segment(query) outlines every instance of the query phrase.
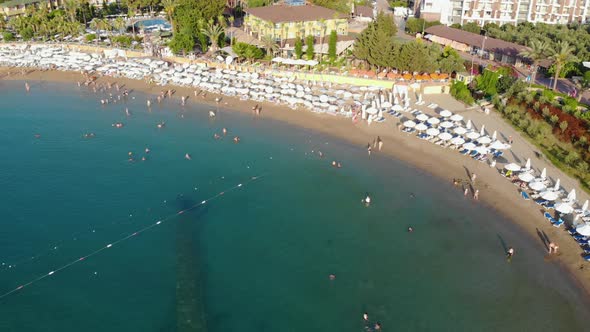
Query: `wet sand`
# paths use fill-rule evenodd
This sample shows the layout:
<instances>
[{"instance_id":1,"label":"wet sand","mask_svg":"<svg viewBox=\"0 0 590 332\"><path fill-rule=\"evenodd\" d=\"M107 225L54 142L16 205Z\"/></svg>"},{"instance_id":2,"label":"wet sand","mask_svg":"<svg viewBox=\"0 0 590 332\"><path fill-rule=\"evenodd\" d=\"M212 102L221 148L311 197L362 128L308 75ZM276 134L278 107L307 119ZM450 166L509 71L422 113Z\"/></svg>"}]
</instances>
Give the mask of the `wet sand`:
<instances>
[{"instance_id":1,"label":"wet sand","mask_svg":"<svg viewBox=\"0 0 590 332\"><path fill-rule=\"evenodd\" d=\"M580 255L582 251L578 245L563 228L554 228L543 218L541 207L520 198L518 188L498 173L497 169L489 167L488 163L482 163L431 143L417 139L415 135L403 133L397 129L398 119L388 117L386 123L373 123L370 127L364 122L352 123L351 119L322 114L313 113L306 110L295 110L269 103L262 103L223 96L219 105L214 101L219 95L207 92L205 96L194 97L194 91L199 89L173 86L167 87L150 84L145 81L121 78L99 77L96 83L116 82L128 89L155 95L168 88L175 90L172 100L181 103L181 96L189 96L188 103L198 103L211 105L211 111L218 105L221 111L230 110L252 114L252 107L257 104L262 106L261 118L270 118L285 122L339 138L363 147L380 135L384 143L383 151L373 150L372 154L384 154L403 161L417 168L449 181L457 177L467 184L472 173L477 173L475 188L479 190L479 203L490 206L515 223L535 242L539 255L545 256L547 264L559 264L572 275L574 280L586 294L590 294L590 268ZM25 70L23 75L20 69L0 68L0 79L11 80L48 81L70 83L75 86L78 81L85 81L80 73L69 72ZM545 234L551 241L560 244L560 254L549 256L547 244L542 242L540 234ZM518 263L518 247L513 263ZM34 84L30 92L34 94ZM155 102L155 96L152 100L152 106ZM515 131L511 135L518 137Z\"/></svg>"}]
</instances>

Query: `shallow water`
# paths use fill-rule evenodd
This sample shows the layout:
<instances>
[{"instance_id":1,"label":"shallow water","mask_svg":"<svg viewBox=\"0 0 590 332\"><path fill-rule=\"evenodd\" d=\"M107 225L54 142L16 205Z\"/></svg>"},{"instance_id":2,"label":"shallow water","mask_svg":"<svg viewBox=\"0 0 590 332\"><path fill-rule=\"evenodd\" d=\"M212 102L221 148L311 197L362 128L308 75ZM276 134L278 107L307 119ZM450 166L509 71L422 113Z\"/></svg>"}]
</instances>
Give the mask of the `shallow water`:
<instances>
[{"instance_id":1,"label":"shallow water","mask_svg":"<svg viewBox=\"0 0 590 332\"><path fill-rule=\"evenodd\" d=\"M363 331L362 312L368 312L372 322L380 321L384 331L535 331L585 330L588 309L571 280L556 265L544 259L542 247L491 210L466 198L450 185L395 160L375 155L368 159L364 149L285 124L222 110L214 121L207 117L210 106L191 106L184 110L175 102L167 102L148 111L142 94L124 104L100 106L97 96L83 88L50 83L33 83L30 95L25 94L22 82L0 82L0 184L2 188L0 216L0 293L4 293L165 218L256 176L260 178L56 273L0 300L0 327L1 331ZM504 246L514 246L517 252L511 264L504 259ZM218 141L211 137L227 126L231 136ZM359 202L368 191L374 200L368 209ZM343 169L334 169L328 164L334 159L343 163ZM146 146L152 149L145 162L139 161ZM120 130L110 126L117 120L127 124ZM231 143L232 134L243 138L240 144ZM92 140L81 137L87 131L97 134ZM131 150L138 162L126 161ZM164 130L155 128L160 121L167 122ZM128 106L133 116L126 118L124 108ZM192 161L183 159L186 152L192 155ZM324 151L324 159L311 152Z\"/></svg>"}]
</instances>

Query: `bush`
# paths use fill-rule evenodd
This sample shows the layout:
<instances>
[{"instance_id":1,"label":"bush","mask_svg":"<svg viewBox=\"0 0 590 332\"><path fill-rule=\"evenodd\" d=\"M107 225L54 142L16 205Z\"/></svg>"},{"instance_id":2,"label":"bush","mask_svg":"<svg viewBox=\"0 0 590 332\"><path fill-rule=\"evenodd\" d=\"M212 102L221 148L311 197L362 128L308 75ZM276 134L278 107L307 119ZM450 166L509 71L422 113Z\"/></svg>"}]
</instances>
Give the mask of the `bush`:
<instances>
[{"instance_id":1,"label":"bush","mask_svg":"<svg viewBox=\"0 0 590 332\"><path fill-rule=\"evenodd\" d=\"M129 48L131 45L133 40L132 37L123 35L121 36L116 36L112 37L112 43L121 47Z\"/></svg>"},{"instance_id":2,"label":"bush","mask_svg":"<svg viewBox=\"0 0 590 332\"><path fill-rule=\"evenodd\" d=\"M254 45L252 45L245 43L237 42L232 46L232 50L240 57L251 60L254 59L260 59L264 57L264 52L259 48Z\"/></svg>"},{"instance_id":3,"label":"bush","mask_svg":"<svg viewBox=\"0 0 590 332\"><path fill-rule=\"evenodd\" d=\"M5 42L9 42L14 40L15 38L13 33L6 31L5 30L2 34L2 37Z\"/></svg>"},{"instance_id":4,"label":"bush","mask_svg":"<svg viewBox=\"0 0 590 332\"><path fill-rule=\"evenodd\" d=\"M468 88L464 83L459 81L455 81L451 86L450 92L452 96L458 100L470 105L472 105L475 101L471 94L471 92Z\"/></svg>"},{"instance_id":5,"label":"bush","mask_svg":"<svg viewBox=\"0 0 590 332\"><path fill-rule=\"evenodd\" d=\"M97 35L95 34L87 34L86 36L85 34L85 38L84 36L86 42L90 42L94 41L97 37Z\"/></svg>"},{"instance_id":6,"label":"bush","mask_svg":"<svg viewBox=\"0 0 590 332\"><path fill-rule=\"evenodd\" d=\"M26 40L30 40L34 36L34 32L33 32L32 28L28 27L24 27L20 32L21 37L26 41Z\"/></svg>"}]
</instances>

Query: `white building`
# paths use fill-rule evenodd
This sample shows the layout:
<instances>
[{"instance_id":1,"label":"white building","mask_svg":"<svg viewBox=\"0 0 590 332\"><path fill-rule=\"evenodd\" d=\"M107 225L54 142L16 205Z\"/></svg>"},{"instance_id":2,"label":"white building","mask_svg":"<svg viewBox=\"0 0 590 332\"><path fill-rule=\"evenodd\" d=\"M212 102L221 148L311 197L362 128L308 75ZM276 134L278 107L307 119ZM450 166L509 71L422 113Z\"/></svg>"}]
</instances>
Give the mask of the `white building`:
<instances>
[{"instance_id":1,"label":"white building","mask_svg":"<svg viewBox=\"0 0 590 332\"><path fill-rule=\"evenodd\" d=\"M474 22L482 26L487 23L495 23L499 25L508 23L513 24L524 22L555 24L563 24L575 22L587 22L589 18L590 0L417 0L414 7L419 9L420 17L430 20L440 20L442 24L463 23Z\"/></svg>"}]
</instances>

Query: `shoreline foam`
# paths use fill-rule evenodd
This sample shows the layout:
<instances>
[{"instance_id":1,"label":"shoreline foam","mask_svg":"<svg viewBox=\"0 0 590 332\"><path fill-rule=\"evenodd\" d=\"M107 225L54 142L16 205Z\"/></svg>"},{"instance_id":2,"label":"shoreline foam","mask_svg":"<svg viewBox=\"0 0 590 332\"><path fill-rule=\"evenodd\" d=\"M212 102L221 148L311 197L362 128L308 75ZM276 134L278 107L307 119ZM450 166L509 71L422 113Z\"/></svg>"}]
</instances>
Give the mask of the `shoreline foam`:
<instances>
[{"instance_id":1,"label":"shoreline foam","mask_svg":"<svg viewBox=\"0 0 590 332\"><path fill-rule=\"evenodd\" d=\"M352 144L363 146L370 142L379 135L384 142L383 151L374 153L382 153L440 178L450 181L454 178L467 179L470 172L478 173L477 187L480 191L480 202L500 213L531 237L531 241L536 243L541 252L543 246L536 237L539 230L545 232L560 245L560 255L551 257L546 261L560 264L560 268L569 273L575 283L583 290L586 295L590 295L590 274L579 267L585 265L579 254L581 250L575 241L561 229L556 229L544 220L542 213L531 208L530 203L521 199L515 186L499 175L496 169L456 153L452 153L433 144L419 140L396 129L389 125L374 124L370 126L362 122L354 124L348 119L322 114L313 114L309 111L295 110L266 102L243 101L236 98L224 96L220 106L230 111L249 112L254 104L261 104L263 108L262 116L314 131L347 141ZM83 78L81 73L57 71L41 71L30 68L24 75L9 68L0 68L0 79L19 81L31 80L74 84ZM158 94L167 87L149 84L144 81L123 78L99 77L96 82L118 82L125 85L127 89L135 90L150 94ZM217 94L210 93L205 97L193 97L194 88L168 86L176 90L175 99L180 99L180 95L191 96L188 101L215 107ZM590 305L590 297L583 297Z\"/></svg>"}]
</instances>

